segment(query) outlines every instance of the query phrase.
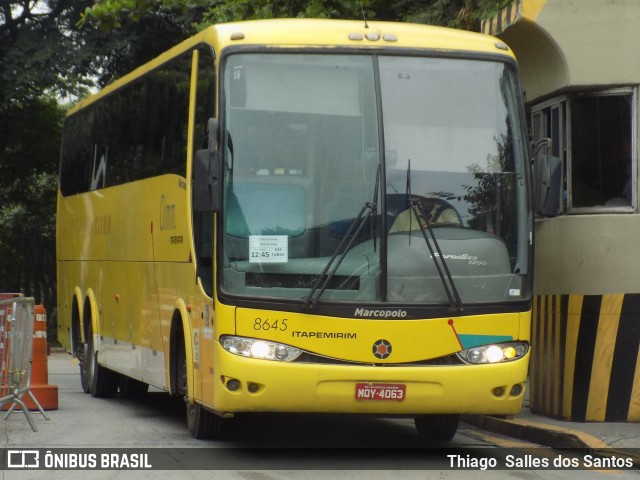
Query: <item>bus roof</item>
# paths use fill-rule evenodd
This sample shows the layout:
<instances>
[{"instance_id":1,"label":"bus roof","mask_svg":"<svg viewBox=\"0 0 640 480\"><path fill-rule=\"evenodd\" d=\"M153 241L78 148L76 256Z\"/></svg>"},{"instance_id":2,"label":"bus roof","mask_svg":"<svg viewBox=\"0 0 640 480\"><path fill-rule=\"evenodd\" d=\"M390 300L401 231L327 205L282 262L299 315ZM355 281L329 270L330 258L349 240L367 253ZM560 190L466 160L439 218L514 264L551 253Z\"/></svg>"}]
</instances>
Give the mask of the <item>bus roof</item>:
<instances>
[{"instance_id":1,"label":"bus roof","mask_svg":"<svg viewBox=\"0 0 640 480\"><path fill-rule=\"evenodd\" d=\"M383 48L387 47L416 48L450 51L466 51L496 53L496 42L503 42L492 37L473 32L441 27L407 23L353 20L303 19L273 19L271 20L258 20L216 25L204 30L202 35L215 31L221 48L240 43L249 44L288 46L335 46ZM232 35L244 37L239 40L231 40Z\"/></svg>"},{"instance_id":2,"label":"bus roof","mask_svg":"<svg viewBox=\"0 0 640 480\"><path fill-rule=\"evenodd\" d=\"M68 116L147 72L151 71L177 55L190 50L200 44L210 44L218 55L227 48L242 46L306 47L340 47L362 49L417 49L450 54L461 53L481 55L502 55L513 60L514 56L510 48L499 39L479 33L442 27L408 23L354 20L302 19L268 19L219 24L208 27L199 33L184 41L114 82L97 93L81 101L69 110Z\"/></svg>"}]
</instances>

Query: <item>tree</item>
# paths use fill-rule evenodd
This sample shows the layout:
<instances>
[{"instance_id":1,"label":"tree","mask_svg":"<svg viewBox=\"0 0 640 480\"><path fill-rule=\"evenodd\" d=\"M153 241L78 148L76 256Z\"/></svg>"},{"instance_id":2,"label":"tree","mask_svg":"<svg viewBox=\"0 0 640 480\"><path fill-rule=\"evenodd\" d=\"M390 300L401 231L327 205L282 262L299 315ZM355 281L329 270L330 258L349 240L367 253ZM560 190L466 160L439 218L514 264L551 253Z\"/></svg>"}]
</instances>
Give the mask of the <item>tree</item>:
<instances>
[{"instance_id":1,"label":"tree","mask_svg":"<svg viewBox=\"0 0 640 480\"><path fill-rule=\"evenodd\" d=\"M0 0L0 105L5 106L10 102L41 95L46 91L53 91L65 93L78 93L78 87L84 87L82 71L85 63L77 58L82 43L75 24L80 17L80 13L91 4L91 0L64 0L28 1Z\"/></svg>"},{"instance_id":2,"label":"tree","mask_svg":"<svg viewBox=\"0 0 640 480\"><path fill-rule=\"evenodd\" d=\"M81 12L89 5L89 1L54 0L44 1L20 1L0 0L0 291L21 292L34 297L53 315L55 307L55 202L61 123L64 111L58 104L58 97L70 94L81 94L89 83L83 69L85 64L78 56L81 41L75 24Z\"/></svg>"},{"instance_id":3,"label":"tree","mask_svg":"<svg viewBox=\"0 0 640 480\"><path fill-rule=\"evenodd\" d=\"M193 23L189 16L168 15L164 12L149 12L136 23L130 22L115 33L90 24L78 25L86 9L93 4L92 0L0 0L0 291L21 292L44 304L51 319L55 320L56 265L55 258L55 217L57 182L62 121L65 111L59 104L63 98L77 98L87 94L89 87L105 84L161 52L189 35L184 22Z\"/></svg>"},{"instance_id":4,"label":"tree","mask_svg":"<svg viewBox=\"0 0 640 480\"><path fill-rule=\"evenodd\" d=\"M21 292L35 297L37 302L43 303L48 312L54 313L56 280L55 273L55 206L60 129L63 112L56 99L50 96L34 98L24 98L2 106L0 117L0 292Z\"/></svg>"},{"instance_id":5,"label":"tree","mask_svg":"<svg viewBox=\"0 0 640 480\"><path fill-rule=\"evenodd\" d=\"M176 2L175 8L164 7L160 5L146 10L138 15L124 7L116 10L102 9L103 4L99 3L82 13L79 21L89 53L93 59L91 71L95 72L95 79L98 86L102 87L162 53L196 32L196 24L202 16L203 9L194 4L189 8L191 2ZM114 4L122 5L120 0L115 0ZM111 6L112 2L103 2Z\"/></svg>"},{"instance_id":6,"label":"tree","mask_svg":"<svg viewBox=\"0 0 640 480\"><path fill-rule=\"evenodd\" d=\"M215 23L252 19L286 17L346 18L362 18L363 13L369 20L407 21L447 26L472 30L479 30L480 19L494 14L513 0L298 0L221 0L213 3L203 0L190 0L186 2L174 0L100 0L93 6L85 11L83 18L87 22L100 24L107 28L120 25L129 21L138 21L153 12L163 11L183 14L187 11L196 10L202 14L202 21L196 25L200 28Z\"/></svg>"},{"instance_id":7,"label":"tree","mask_svg":"<svg viewBox=\"0 0 640 480\"><path fill-rule=\"evenodd\" d=\"M80 25L84 12L93 4L93 0L0 0L0 291L21 292L44 304L54 325L56 300L55 221L57 181L62 122L65 109L60 106L62 99L74 99L86 95L91 87L102 86L179 42L193 32L187 26L193 24L199 10L187 7L180 13L163 9L149 11L142 17L134 19L111 30L87 23Z\"/></svg>"}]
</instances>

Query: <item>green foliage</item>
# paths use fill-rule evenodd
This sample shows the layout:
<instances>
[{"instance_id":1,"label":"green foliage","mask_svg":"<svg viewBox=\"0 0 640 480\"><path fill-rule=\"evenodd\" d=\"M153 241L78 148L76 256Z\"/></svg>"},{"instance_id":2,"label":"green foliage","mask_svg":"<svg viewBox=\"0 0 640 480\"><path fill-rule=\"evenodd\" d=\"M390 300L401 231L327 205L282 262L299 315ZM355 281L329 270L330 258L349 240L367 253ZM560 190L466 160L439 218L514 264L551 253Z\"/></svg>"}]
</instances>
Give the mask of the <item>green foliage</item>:
<instances>
[{"instance_id":1,"label":"green foliage","mask_svg":"<svg viewBox=\"0 0 640 480\"><path fill-rule=\"evenodd\" d=\"M84 74L85 61L82 57L82 42L75 26L80 14L91 2L90 0L53 0L34 2L7 0L0 0L0 105L4 105L8 101L27 98L49 92L58 92L63 95L82 93L90 82Z\"/></svg>"},{"instance_id":2,"label":"green foliage","mask_svg":"<svg viewBox=\"0 0 640 480\"><path fill-rule=\"evenodd\" d=\"M81 23L98 25L104 29L121 28L128 23L139 22L147 16L161 12L184 17L197 13L191 16L196 28L201 29L210 24L253 19L306 17L313 18L342 18L355 19L362 18L363 12L369 20L381 20L404 21L441 25L472 30L479 29L480 19L495 14L512 0L220 0L213 2L202 0L102 0L83 11Z\"/></svg>"},{"instance_id":3,"label":"green foliage","mask_svg":"<svg viewBox=\"0 0 640 480\"><path fill-rule=\"evenodd\" d=\"M210 7L213 2L205 0L105 0L97 2L83 11L77 24L83 27L96 25L105 31L124 28L132 24L137 24L150 15L159 15L166 18L168 14L173 17L173 21L182 21L188 19L194 20L205 8Z\"/></svg>"},{"instance_id":4,"label":"green foliage","mask_svg":"<svg viewBox=\"0 0 640 480\"><path fill-rule=\"evenodd\" d=\"M16 100L0 105L0 291L16 291L35 296L37 301L44 303L50 313L55 304L55 207L58 155L63 111L56 99L50 96L43 96Z\"/></svg>"},{"instance_id":5,"label":"green foliage","mask_svg":"<svg viewBox=\"0 0 640 480\"><path fill-rule=\"evenodd\" d=\"M199 26L205 26L210 24L234 21L274 18L360 18L363 6L365 7L372 2L353 0L292 0L284 1L256 0L229 0L218 3L206 11L203 16L203 21Z\"/></svg>"},{"instance_id":6,"label":"green foliage","mask_svg":"<svg viewBox=\"0 0 640 480\"><path fill-rule=\"evenodd\" d=\"M512 150L508 147L512 144L512 137L511 128L508 128L507 133L495 138L497 153L487 155L486 165L482 167L475 163L468 167L468 172L473 174L476 184L471 186L464 186L466 193L464 197L465 201L473 206L468 210L473 219L469 223L470 227L476 229L482 229L490 223L490 219L495 219L495 226L506 241L514 237L514 225L501 224L504 219L511 219L516 218L512 211L516 206L505 201L505 199L513 198L514 185L506 180L502 172L513 172L515 168L515 161ZM501 206L498 212L498 202Z\"/></svg>"}]
</instances>

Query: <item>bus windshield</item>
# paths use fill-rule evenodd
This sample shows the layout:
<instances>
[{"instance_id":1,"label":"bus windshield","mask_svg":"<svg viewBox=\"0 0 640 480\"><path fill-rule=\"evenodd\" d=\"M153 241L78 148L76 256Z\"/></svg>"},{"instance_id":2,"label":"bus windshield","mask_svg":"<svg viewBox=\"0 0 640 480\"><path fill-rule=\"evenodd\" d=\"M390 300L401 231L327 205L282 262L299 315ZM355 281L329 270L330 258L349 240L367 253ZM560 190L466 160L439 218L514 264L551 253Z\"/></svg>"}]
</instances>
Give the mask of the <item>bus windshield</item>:
<instances>
[{"instance_id":1,"label":"bus windshield","mask_svg":"<svg viewBox=\"0 0 640 480\"><path fill-rule=\"evenodd\" d=\"M411 56L283 53L240 53L227 56L223 72L225 148L225 170L221 270L221 291L228 295L301 301L315 294L315 302L369 302L438 305L451 302L450 288L464 305L521 301L529 296L528 268L530 233L526 184L526 142L515 71L511 65L492 60Z\"/></svg>"}]
</instances>

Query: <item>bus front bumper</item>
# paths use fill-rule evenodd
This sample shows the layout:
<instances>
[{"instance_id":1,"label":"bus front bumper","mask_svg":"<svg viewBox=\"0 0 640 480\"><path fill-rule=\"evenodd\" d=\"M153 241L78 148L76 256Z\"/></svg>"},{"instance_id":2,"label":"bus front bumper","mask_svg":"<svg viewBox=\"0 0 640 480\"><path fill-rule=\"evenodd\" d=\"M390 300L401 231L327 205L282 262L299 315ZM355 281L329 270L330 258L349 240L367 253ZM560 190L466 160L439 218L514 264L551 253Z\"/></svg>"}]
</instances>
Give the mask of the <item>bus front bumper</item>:
<instances>
[{"instance_id":1,"label":"bus front bumper","mask_svg":"<svg viewBox=\"0 0 640 480\"><path fill-rule=\"evenodd\" d=\"M347 413L385 415L454 414L482 414L509 415L518 413L522 406L529 359L529 353L519 360L489 365L426 366L363 366L291 363L251 359L230 354L222 350L217 343L218 366L213 384L213 405L205 402L204 406L219 413L252 412Z\"/></svg>"}]
</instances>

